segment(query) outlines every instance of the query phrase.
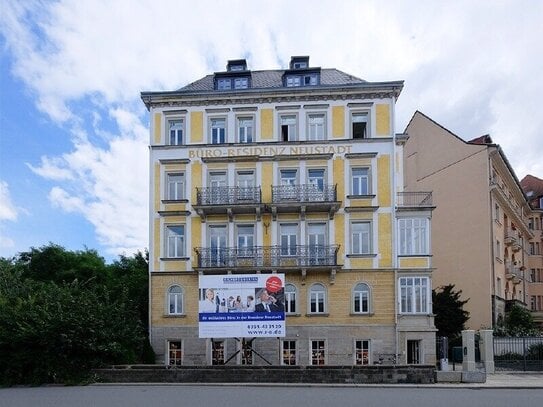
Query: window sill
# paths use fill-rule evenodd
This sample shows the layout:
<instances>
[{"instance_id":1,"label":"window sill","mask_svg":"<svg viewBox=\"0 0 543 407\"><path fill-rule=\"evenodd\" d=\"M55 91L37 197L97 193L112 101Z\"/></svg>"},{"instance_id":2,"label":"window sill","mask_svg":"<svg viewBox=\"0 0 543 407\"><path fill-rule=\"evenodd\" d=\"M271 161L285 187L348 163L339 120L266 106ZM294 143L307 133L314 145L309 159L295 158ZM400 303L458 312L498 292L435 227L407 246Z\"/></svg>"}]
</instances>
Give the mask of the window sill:
<instances>
[{"instance_id":1,"label":"window sill","mask_svg":"<svg viewBox=\"0 0 543 407\"><path fill-rule=\"evenodd\" d=\"M286 313L284 314L288 317L301 317L301 314L299 313Z\"/></svg>"},{"instance_id":2,"label":"window sill","mask_svg":"<svg viewBox=\"0 0 543 407\"><path fill-rule=\"evenodd\" d=\"M373 258L377 256L377 254L347 254L346 257L349 258Z\"/></svg>"},{"instance_id":3,"label":"window sill","mask_svg":"<svg viewBox=\"0 0 543 407\"><path fill-rule=\"evenodd\" d=\"M351 195L353 194L345 196L349 199L372 199L376 197L376 195L375 194L359 195Z\"/></svg>"},{"instance_id":4,"label":"window sill","mask_svg":"<svg viewBox=\"0 0 543 407\"><path fill-rule=\"evenodd\" d=\"M163 318L185 318L186 316L186 314L165 314L164 313Z\"/></svg>"},{"instance_id":5,"label":"window sill","mask_svg":"<svg viewBox=\"0 0 543 407\"><path fill-rule=\"evenodd\" d=\"M328 317L329 315L329 313L308 313L304 315L307 317Z\"/></svg>"},{"instance_id":6,"label":"window sill","mask_svg":"<svg viewBox=\"0 0 543 407\"><path fill-rule=\"evenodd\" d=\"M162 199L161 202L165 204L183 203L188 203L189 201L190 200L184 198L182 199Z\"/></svg>"},{"instance_id":7,"label":"window sill","mask_svg":"<svg viewBox=\"0 0 543 407\"><path fill-rule=\"evenodd\" d=\"M162 257L161 256L160 261L185 261L190 260L190 257Z\"/></svg>"},{"instance_id":8,"label":"window sill","mask_svg":"<svg viewBox=\"0 0 543 407\"><path fill-rule=\"evenodd\" d=\"M399 254L398 257L406 258L413 257L431 257L434 255L428 254Z\"/></svg>"},{"instance_id":9,"label":"window sill","mask_svg":"<svg viewBox=\"0 0 543 407\"><path fill-rule=\"evenodd\" d=\"M371 317L375 314L373 312L361 313L363 312L357 313L352 312L351 311L350 316L357 317Z\"/></svg>"}]
</instances>

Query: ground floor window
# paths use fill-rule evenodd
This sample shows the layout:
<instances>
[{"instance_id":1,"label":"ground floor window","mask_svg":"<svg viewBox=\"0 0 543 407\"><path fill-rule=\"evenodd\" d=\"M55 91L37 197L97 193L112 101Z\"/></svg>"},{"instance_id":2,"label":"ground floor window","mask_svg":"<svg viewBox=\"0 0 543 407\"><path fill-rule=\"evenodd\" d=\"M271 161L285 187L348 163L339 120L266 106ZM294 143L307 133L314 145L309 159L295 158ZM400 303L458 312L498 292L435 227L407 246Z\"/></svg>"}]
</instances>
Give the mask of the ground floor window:
<instances>
[{"instance_id":1,"label":"ground floor window","mask_svg":"<svg viewBox=\"0 0 543 407\"><path fill-rule=\"evenodd\" d=\"M326 361L326 344L325 340L311 340L311 365L325 365Z\"/></svg>"},{"instance_id":2,"label":"ground floor window","mask_svg":"<svg viewBox=\"0 0 543 407\"><path fill-rule=\"evenodd\" d=\"M355 365L370 365L370 340L355 340Z\"/></svg>"},{"instance_id":3,"label":"ground floor window","mask_svg":"<svg viewBox=\"0 0 543 407\"><path fill-rule=\"evenodd\" d=\"M282 364L285 365L296 365L297 356L296 353L296 341L290 340L284 340L283 343L282 360Z\"/></svg>"},{"instance_id":4,"label":"ground floor window","mask_svg":"<svg viewBox=\"0 0 543 407\"><path fill-rule=\"evenodd\" d=\"M421 362L421 341L419 340L407 340L407 364L420 364Z\"/></svg>"},{"instance_id":5,"label":"ground floor window","mask_svg":"<svg viewBox=\"0 0 543 407\"><path fill-rule=\"evenodd\" d=\"M253 340L245 339L247 338L242 338L241 343L241 364L244 365L253 365L253 357L252 344Z\"/></svg>"},{"instance_id":6,"label":"ground floor window","mask_svg":"<svg viewBox=\"0 0 543 407\"><path fill-rule=\"evenodd\" d=\"M171 366L180 366L182 363L182 345L181 341L169 341L168 344L168 364Z\"/></svg>"},{"instance_id":7,"label":"ground floor window","mask_svg":"<svg viewBox=\"0 0 543 407\"><path fill-rule=\"evenodd\" d=\"M223 340L211 340L211 346L212 350L211 354L212 360L212 365L224 365L225 363L225 341Z\"/></svg>"}]
</instances>

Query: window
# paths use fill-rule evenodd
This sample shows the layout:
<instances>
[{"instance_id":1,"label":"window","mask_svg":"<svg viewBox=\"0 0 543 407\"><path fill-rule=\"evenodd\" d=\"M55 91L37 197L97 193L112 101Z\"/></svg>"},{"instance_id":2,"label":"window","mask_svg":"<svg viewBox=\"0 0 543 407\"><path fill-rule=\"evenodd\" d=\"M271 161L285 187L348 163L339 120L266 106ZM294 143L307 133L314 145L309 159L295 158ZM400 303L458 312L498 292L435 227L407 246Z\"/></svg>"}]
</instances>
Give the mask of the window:
<instances>
[{"instance_id":1,"label":"window","mask_svg":"<svg viewBox=\"0 0 543 407\"><path fill-rule=\"evenodd\" d=\"M501 254L501 244L499 240L497 240L496 243L496 251L495 255L497 258L501 258L502 257Z\"/></svg>"},{"instance_id":2,"label":"window","mask_svg":"<svg viewBox=\"0 0 543 407\"><path fill-rule=\"evenodd\" d=\"M399 220L400 250L399 255L427 255L429 243L428 240L428 219L424 218L405 218Z\"/></svg>"},{"instance_id":3,"label":"window","mask_svg":"<svg viewBox=\"0 0 543 407\"><path fill-rule=\"evenodd\" d=\"M325 118L325 114L308 114L308 131L307 140L325 140L325 131L326 127Z\"/></svg>"},{"instance_id":4,"label":"window","mask_svg":"<svg viewBox=\"0 0 543 407\"><path fill-rule=\"evenodd\" d=\"M296 341L292 340L283 340L282 343L282 364L285 365L296 365L297 359L296 345Z\"/></svg>"},{"instance_id":5,"label":"window","mask_svg":"<svg viewBox=\"0 0 543 407\"><path fill-rule=\"evenodd\" d=\"M174 226L166 226L166 258L179 258L185 256L185 227L182 225L178 225Z\"/></svg>"},{"instance_id":6,"label":"window","mask_svg":"<svg viewBox=\"0 0 543 407\"><path fill-rule=\"evenodd\" d=\"M251 170L247 171L239 171L237 174L237 201L251 201L255 202L261 200L255 188L255 180L254 171Z\"/></svg>"},{"instance_id":7,"label":"window","mask_svg":"<svg viewBox=\"0 0 543 407\"><path fill-rule=\"evenodd\" d=\"M179 315L183 313L183 291L181 287L177 285L172 285L168 290L168 315Z\"/></svg>"},{"instance_id":8,"label":"window","mask_svg":"<svg viewBox=\"0 0 543 407\"><path fill-rule=\"evenodd\" d=\"M249 79L246 77L241 77L239 78L235 78L234 81L234 88L237 89L247 89L249 86Z\"/></svg>"},{"instance_id":9,"label":"window","mask_svg":"<svg viewBox=\"0 0 543 407\"><path fill-rule=\"evenodd\" d=\"M168 344L168 365L173 366L178 366L182 365L182 342L180 341L169 341Z\"/></svg>"},{"instance_id":10,"label":"window","mask_svg":"<svg viewBox=\"0 0 543 407\"><path fill-rule=\"evenodd\" d=\"M355 340L355 365L370 365L370 340Z\"/></svg>"},{"instance_id":11,"label":"window","mask_svg":"<svg viewBox=\"0 0 543 407\"><path fill-rule=\"evenodd\" d=\"M535 296L531 296L530 305L531 312L532 311L536 311L537 309L537 297Z\"/></svg>"},{"instance_id":12,"label":"window","mask_svg":"<svg viewBox=\"0 0 543 407\"><path fill-rule=\"evenodd\" d=\"M359 283L355 285L353 292L353 309L354 313L361 313L366 314L370 312L370 290L368 285L364 283Z\"/></svg>"},{"instance_id":13,"label":"window","mask_svg":"<svg viewBox=\"0 0 543 407\"><path fill-rule=\"evenodd\" d=\"M531 269L530 272L530 282L536 282L536 269Z\"/></svg>"},{"instance_id":14,"label":"window","mask_svg":"<svg viewBox=\"0 0 543 407\"><path fill-rule=\"evenodd\" d=\"M211 144L222 144L226 142L226 118L215 118L210 120L211 138Z\"/></svg>"},{"instance_id":15,"label":"window","mask_svg":"<svg viewBox=\"0 0 543 407\"><path fill-rule=\"evenodd\" d=\"M224 365L225 361L225 341L223 340L217 340L211 339L211 359L212 365Z\"/></svg>"},{"instance_id":16,"label":"window","mask_svg":"<svg viewBox=\"0 0 543 407\"><path fill-rule=\"evenodd\" d=\"M238 127L238 139L239 143L253 143L253 135L254 121L252 117L239 117L237 121Z\"/></svg>"},{"instance_id":17,"label":"window","mask_svg":"<svg viewBox=\"0 0 543 407\"><path fill-rule=\"evenodd\" d=\"M369 195L369 168L352 168L352 188L351 193L354 195Z\"/></svg>"},{"instance_id":18,"label":"window","mask_svg":"<svg viewBox=\"0 0 543 407\"><path fill-rule=\"evenodd\" d=\"M217 80L217 89L220 90L228 90L232 88L231 78L221 78Z\"/></svg>"},{"instance_id":19,"label":"window","mask_svg":"<svg viewBox=\"0 0 543 407\"><path fill-rule=\"evenodd\" d=\"M371 250L371 222L356 222L351 225L352 234L351 243L351 254L370 254Z\"/></svg>"},{"instance_id":20,"label":"window","mask_svg":"<svg viewBox=\"0 0 543 407\"><path fill-rule=\"evenodd\" d=\"M243 257L253 257L254 253L254 225L237 225L237 238L238 256Z\"/></svg>"},{"instance_id":21,"label":"window","mask_svg":"<svg viewBox=\"0 0 543 407\"><path fill-rule=\"evenodd\" d=\"M407 364L420 364L421 362L420 352L421 350L421 341L419 340L407 340Z\"/></svg>"},{"instance_id":22,"label":"window","mask_svg":"<svg viewBox=\"0 0 543 407\"><path fill-rule=\"evenodd\" d=\"M179 145L183 144L184 122L182 119L172 120L168 121L169 127L169 145Z\"/></svg>"},{"instance_id":23,"label":"window","mask_svg":"<svg viewBox=\"0 0 543 407\"><path fill-rule=\"evenodd\" d=\"M252 342L254 338L250 339L242 338L240 343L241 345L241 364L244 365L253 365L253 357Z\"/></svg>"},{"instance_id":24,"label":"window","mask_svg":"<svg viewBox=\"0 0 543 407\"><path fill-rule=\"evenodd\" d=\"M210 225L208 229L208 234L210 253L210 265L215 266L222 266L226 265L227 257L226 249L227 245L227 227L224 225Z\"/></svg>"},{"instance_id":25,"label":"window","mask_svg":"<svg viewBox=\"0 0 543 407\"><path fill-rule=\"evenodd\" d=\"M326 340L311 340L311 365L326 365Z\"/></svg>"},{"instance_id":26,"label":"window","mask_svg":"<svg viewBox=\"0 0 543 407\"><path fill-rule=\"evenodd\" d=\"M287 283L284 290L285 294L285 312L288 314L295 314L297 311L297 292L296 288L293 284L289 284Z\"/></svg>"},{"instance_id":27,"label":"window","mask_svg":"<svg viewBox=\"0 0 543 407\"><path fill-rule=\"evenodd\" d=\"M307 68L308 66L307 62L303 61L305 62L297 62L293 63L292 69L298 69Z\"/></svg>"},{"instance_id":28,"label":"window","mask_svg":"<svg viewBox=\"0 0 543 407\"><path fill-rule=\"evenodd\" d=\"M285 115L280 117L280 121L281 141L293 141L297 140L297 115Z\"/></svg>"},{"instance_id":29,"label":"window","mask_svg":"<svg viewBox=\"0 0 543 407\"><path fill-rule=\"evenodd\" d=\"M327 240L327 223L309 223L307 227L307 238L309 261L309 265L325 265L328 263Z\"/></svg>"},{"instance_id":30,"label":"window","mask_svg":"<svg viewBox=\"0 0 543 407\"><path fill-rule=\"evenodd\" d=\"M280 189L279 200L291 199L294 200L298 199L297 186L296 188L297 180L297 170L293 169L286 170L280 170Z\"/></svg>"},{"instance_id":31,"label":"window","mask_svg":"<svg viewBox=\"0 0 543 407\"><path fill-rule=\"evenodd\" d=\"M307 73L309 74L297 75L290 75L286 76L285 83L287 87L312 86L318 85L319 80L319 73Z\"/></svg>"},{"instance_id":32,"label":"window","mask_svg":"<svg viewBox=\"0 0 543 407\"><path fill-rule=\"evenodd\" d=\"M318 283L312 285L310 289L310 313L325 313L326 307L325 308L326 302L326 292L325 288L322 284Z\"/></svg>"},{"instance_id":33,"label":"window","mask_svg":"<svg viewBox=\"0 0 543 407\"><path fill-rule=\"evenodd\" d=\"M429 313L430 290L430 286L428 277L401 277L399 280L399 286L400 294L399 292L400 304L400 313Z\"/></svg>"},{"instance_id":34,"label":"window","mask_svg":"<svg viewBox=\"0 0 543 407\"><path fill-rule=\"evenodd\" d=\"M308 182L312 187L321 192L324 190L325 178L325 170L323 169L309 169L308 172Z\"/></svg>"},{"instance_id":35,"label":"window","mask_svg":"<svg viewBox=\"0 0 543 407\"><path fill-rule=\"evenodd\" d=\"M351 117L352 127L352 139L363 139L368 138L367 132L368 124L368 112L355 112L357 113L352 113Z\"/></svg>"},{"instance_id":36,"label":"window","mask_svg":"<svg viewBox=\"0 0 543 407\"><path fill-rule=\"evenodd\" d=\"M495 204L495 209L494 214L495 218L494 218L497 222L501 222L500 209L499 205L497 204Z\"/></svg>"},{"instance_id":37,"label":"window","mask_svg":"<svg viewBox=\"0 0 543 407\"><path fill-rule=\"evenodd\" d=\"M184 178L184 173L167 173L167 189L168 193L167 198L169 200L179 200L184 199L184 188L185 183Z\"/></svg>"},{"instance_id":38,"label":"window","mask_svg":"<svg viewBox=\"0 0 543 407\"><path fill-rule=\"evenodd\" d=\"M227 179L226 172L220 171L209 172L208 181L209 190L204 203L209 204L224 204L228 203L228 196L224 193L227 182L226 179Z\"/></svg>"},{"instance_id":39,"label":"window","mask_svg":"<svg viewBox=\"0 0 543 407\"><path fill-rule=\"evenodd\" d=\"M281 256L296 256L297 252L297 244L298 224L280 224L280 236L281 252Z\"/></svg>"}]
</instances>

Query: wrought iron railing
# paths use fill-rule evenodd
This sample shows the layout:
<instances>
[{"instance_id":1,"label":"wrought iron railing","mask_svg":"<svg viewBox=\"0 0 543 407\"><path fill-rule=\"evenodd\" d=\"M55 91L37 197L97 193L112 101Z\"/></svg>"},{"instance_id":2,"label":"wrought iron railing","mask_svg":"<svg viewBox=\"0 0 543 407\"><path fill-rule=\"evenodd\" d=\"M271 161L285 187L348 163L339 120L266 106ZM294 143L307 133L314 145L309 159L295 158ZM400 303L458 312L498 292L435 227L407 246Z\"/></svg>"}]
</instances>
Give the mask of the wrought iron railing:
<instances>
[{"instance_id":1,"label":"wrought iron railing","mask_svg":"<svg viewBox=\"0 0 543 407\"><path fill-rule=\"evenodd\" d=\"M304 245L294 245L292 246L260 246L248 247L216 248L201 247L195 248L198 261L198 267L203 268L269 268L337 266L337 253L340 246L334 245L316 245L312 246Z\"/></svg>"},{"instance_id":2,"label":"wrought iron railing","mask_svg":"<svg viewBox=\"0 0 543 407\"><path fill-rule=\"evenodd\" d=\"M214 187L196 188L197 194L197 205L222 205L245 204L250 204L261 203L261 191L260 187L228 187Z\"/></svg>"},{"instance_id":3,"label":"wrought iron railing","mask_svg":"<svg viewBox=\"0 0 543 407\"><path fill-rule=\"evenodd\" d=\"M398 207L432 207L432 192L398 192L398 201L397 203Z\"/></svg>"},{"instance_id":4,"label":"wrought iron railing","mask_svg":"<svg viewBox=\"0 0 543 407\"><path fill-rule=\"evenodd\" d=\"M337 198L337 190L336 185L330 185L326 184L321 186L313 184L305 184L303 185L292 185L272 186L272 203L304 202L336 202Z\"/></svg>"}]
</instances>

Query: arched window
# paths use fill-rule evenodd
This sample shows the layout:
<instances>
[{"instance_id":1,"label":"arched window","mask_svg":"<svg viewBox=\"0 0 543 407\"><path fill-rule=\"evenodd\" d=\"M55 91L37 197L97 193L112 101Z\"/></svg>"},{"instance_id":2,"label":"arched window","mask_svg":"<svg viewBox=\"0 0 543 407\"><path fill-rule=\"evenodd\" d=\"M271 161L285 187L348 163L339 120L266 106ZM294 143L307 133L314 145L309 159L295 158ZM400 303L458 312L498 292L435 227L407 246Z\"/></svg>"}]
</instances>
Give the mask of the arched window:
<instances>
[{"instance_id":1,"label":"arched window","mask_svg":"<svg viewBox=\"0 0 543 407\"><path fill-rule=\"evenodd\" d=\"M326 290L323 284L317 283L312 285L310 289L309 306L309 313L326 313Z\"/></svg>"},{"instance_id":2,"label":"arched window","mask_svg":"<svg viewBox=\"0 0 543 407\"><path fill-rule=\"evenodd\" d=\"M285 312L288 314L293 314L297 313L297 291L296 287L292 284L286 284L284 289L285 297Z\"/></svg>"},{"instance_id":3,"label":"arched window","mask_svg":"<svg viewBox=\"0 0 543 407\"><path fill-rule=\"evenodd\" d=\"M367 283L359 283L354 286L353 292L353 313L369 313L370 311L371 300L370 293L370 289Z\"/></svg>"},{"instance_id":4,"label":"arched window","mask_svg":"<svg viewBox=\"0 0 543 407\"><path fill-rule=\"evenodd\" d=\"M178 285L172 285L168 290L168 315L178 315L183 313L183 288Z\"/></svg>"}]
</instances>

